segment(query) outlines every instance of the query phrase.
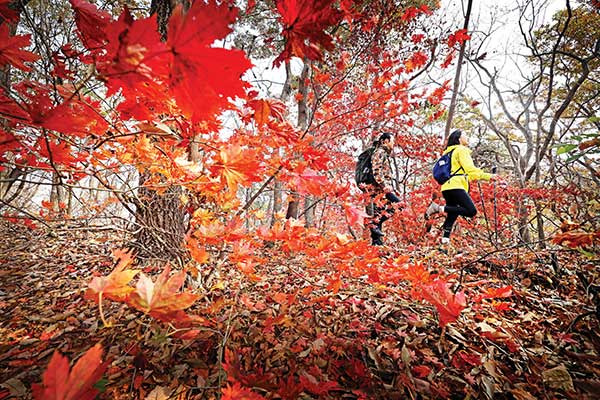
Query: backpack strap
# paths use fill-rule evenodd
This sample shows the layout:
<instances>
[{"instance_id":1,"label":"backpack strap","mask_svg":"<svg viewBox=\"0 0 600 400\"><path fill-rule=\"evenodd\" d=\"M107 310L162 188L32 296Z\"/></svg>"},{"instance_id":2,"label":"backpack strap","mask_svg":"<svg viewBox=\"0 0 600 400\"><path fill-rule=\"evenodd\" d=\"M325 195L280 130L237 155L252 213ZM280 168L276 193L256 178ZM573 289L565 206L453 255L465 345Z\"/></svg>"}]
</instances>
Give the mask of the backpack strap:
<instances>
[{"instance_id":1,"label":"backpack strap","mask_svg":"<svg viewBox=\"0 0 600 400\"><path fill-rule=\"evenodd\" d=\"M460 165L460 166L456 171L455 173L452 173L452 171L450 171L451 173L450 178L454 176L468 176L464 173L465 172L464 169L462 165ZM452 169L452 156L455 149L454 149L450 151L450 166ZM462 174L458 173L461 169L463 172L463 173Z\"/></svg>"}]
</instances>

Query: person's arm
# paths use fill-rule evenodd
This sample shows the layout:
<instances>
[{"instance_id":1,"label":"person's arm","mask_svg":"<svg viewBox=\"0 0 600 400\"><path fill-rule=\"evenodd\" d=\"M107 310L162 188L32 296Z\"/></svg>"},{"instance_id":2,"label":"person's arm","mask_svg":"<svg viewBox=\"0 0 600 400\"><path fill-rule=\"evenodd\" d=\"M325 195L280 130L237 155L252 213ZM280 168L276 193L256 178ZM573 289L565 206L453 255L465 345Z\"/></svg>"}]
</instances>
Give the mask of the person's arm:
<instances>
[{"instance_id":1,"label":"person's arm","mask_svg":"<svg viewBox=\"0 0 600 400\"><path fill-rule=\"evenodd\" d=\"M472 180L484 180L489 181L493 175L485 172L479 168L475 167L472 159L470 153L469 149L463 147L458 153L459 162L463 169L465 174Z\"/></svg>"}]
</instances>

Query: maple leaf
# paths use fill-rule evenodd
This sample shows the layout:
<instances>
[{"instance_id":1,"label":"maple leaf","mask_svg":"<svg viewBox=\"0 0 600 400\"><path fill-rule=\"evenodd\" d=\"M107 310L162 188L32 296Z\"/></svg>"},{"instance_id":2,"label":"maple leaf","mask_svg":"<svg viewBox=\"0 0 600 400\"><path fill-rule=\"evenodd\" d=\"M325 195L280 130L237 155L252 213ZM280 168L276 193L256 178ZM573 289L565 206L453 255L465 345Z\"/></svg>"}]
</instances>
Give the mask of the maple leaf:
<instances>
[{"instance_id":1,"label":"maple leaf","mask_svg":"<svg viewBox=\"0 0 600 400\"><path fill-rule=\"evenodd\" d=\"M36 143L36 148L40 156L52 161L53 164L68 166L72 166L83 159L82 158L74 157L71 153L71 146L67 143L68 142L50 139L47 141L41 136Z\"/></svg>"},{"instance_id":2,"label":"maple leaf","mask_svg":"<svg viewBox=\"0 0 600 400\"><path fill-rule=\"evenodd\" d=\"M30 45L30 39L31 35L19 35L11 36L9 30L9 25L5 23L0 25L0 66L10 65L25 71L29 71L32 69L24 64L27 62L33 62L41 58L38 55L26 50L21 49Z\"/></svg>"},{"instance_id":3,"label":"maple leaf","mask_svg":"<svg viewBox=\"0 0 600 400\"><path fill-rule=\"evenodd\" d=\"M43 116L42 120L37 123L45 128L84 138L90 134L103 135L108 128L108 124L96 111L99 107L94 108L94 104L87 104L80 101L73 100L59 105L51 110Z\"/></svg>"},{"instance_id":4,"label":"maple leaf","mask_svg":"<svg viewBox=\"0 0 600 400\"><path fill-rule=\"evenodd\" d=\"M454 58L456 51L453 49L445 58L442 64L441 63L441 68L445 69L445 68L449 67L452 62L454 59Z\"/></svg>"},{"instance_id":5,"label":"maple leaf","mask_svg":"<svg viewBox=\"0 0 600 400\"><path fill-rule=\"evenodd\" d=\"M101 358L102 354L102 348L100 342L87 351L75 364L69 372L69 361L57 351L55 351L43 376L42 384L32 384L32 391L35 400L93 400L100 391L92 386L99 380L109 364L108 360L102 364Z\"/></svg>"},{"instance_id":6,"label":"maple leaf","mask_svg":"<svg viewBox=\"0 0 600 400\"><path fill-rule=\"evenodd\" d=\"M448 36L448 46L450 47L454 47L457 43L462 45L464 42L470 39L470 35L468 34L467 33L467 29L460 29Z\"/></svg>"},{"instance_id":7,"label":"maple leaf","mask_svg":"<svg viewBox=\"0 0 600 400\"><path fill-rule=\"evenodd\" d=\"M362 225L365 218L367 218L370 216L362 209L357 208L349 203L344 203L344 209L349 225L353 225L357 224Z\"/></svg>"},{"instance_id":8,"label":"maple leaf","mask_svg":"<svg viewBox=\"0 0 600 400\"><path fill-rule=\"evenodd\" d=\"M512 290L512 286L505 286L507 287L493 288L489 288L487 289L482 297L483 299L504 298L510 297L513 295Z\"/></svg>"},{"instance_id":9,"label":"maple leaf","mask_svg":"<svg viewBox=\"0 0 600 400\"><path fill-rule=\"evenodd\" d=\"M452 359L452 364L455 368L462 369L466 367L470 368L474 366L477 366L482 364L480 355L476 353L470 354L463 350L462 350L455 353Z\"/></svg>"},{"instance_id":10,"label":"maple leaf","mask_svg":"<svg viewBox=\"0 0 600 400\"><path fill-rule=\"evenodd\" d=\"M89 49L100 46L106 43L107 39L105 30L107 25L111 22L112 18L107 12L99 10L95 5L83 0L69 0L72 7L75 13L75 22L77 26L79 36L85 46Z\"/></svg>"},{"instance_id":11,"label":"maple leaf","mask_svg":"<svg viewBox=\"0 0 600 400\"><path fill-rule=\"evenodd\" d=\"M331 186L329 182L325 176L319 175L316 171L309 169L305 169L302 173L295 176L291 181L292 184L297 192L301 194L309 194L313 195L318 196L322 195Z\"/></svg>"},{"instance_id":12,"label":"maple leaf","mask_svg":"<svg viewBox=\"0 0 600 400\"><path fill-rule=\"evenodd\" d=\"M410 73L411 72L419 68L427 63L428 57L425 53L421 51L417 51L404 63L406 68L406 72Z\"/></svg>"},{"instance_id":13,"label":"maple leaf","mask_svg":"<svg viewBox=\"0 0 600 400\"><path fill-rule=\"evenodd\" d=\"M14 9L10 6L15 2L12 0L0 0L0 16L4 19L9 22L13 22L18 21L19 17L19 13Z\"/></svg>"},{"instance_id":14,"label":"maple leaf","mask_svg":"<svg viewBox=\"0 0 600 400\"><path fill-rule=\"evenodd\" d=\"M262 169L257 155L255 151L248 149L243 149L240 145L234 144L221 150L217 156L215 164L210 167L211 172L219 174L228 187L231 192L235 193L239 184L243 185L247 185L253 182L261 181L260 173Z\"/></svg>"},{"instance_id":15,"label":"maple leaf","mask_svg":"<svg viewBox=\"0 0 600 400\"><path fill-rule=\"evenodd\" d=\"M246 84L240 78L252 65L241 50L210 47L213 42L226 36L232 31L229 25L233 23L237 17L238 10L225 3L219 5L214 2L195 1L186 13L181 4L174 10L169 22L169 36L167 44L172 56L169 70L170 75L169 84L179 106L195 122L212 118L215 113L229 107L228 97L244 97Z\"/></svg>"},{"instance_id":16,"label":"maple leaf","mask_svg":"<svg viewBox=\"0 0 600 400\"><path fill-rule=\"evenodd\" d=\"M254 118L257 124L258 125L262 125L267 123L270 117L283 122L286 109L285 104L279 100L275 99L255 99L248 101L248 105L254 109Z\"/></svg>"},{"instance_id":17,"label":"maple leaf","mask_svg":"<svg viewBox=\"0 0 600 400\"><path fill-rule=\"evenodd\" d=\"M300 375L300 382L303 387L308 391L318 396L322 396L333 390L339 390L340 388L339 383L332 381L323 381L319 382L316 378L311 375L307 373L303 373L305 374Z\"/></svg>"},{"instance_id":18,"label":"maple leaf","mask_svg":"<svg viewBox=\"0 0 600 400\"><path fill-rule=\"evenodd\" d=\"M425 365L420 365L412 368L412 372L419 378L423 378L427 376L431 373L431 368Z\"/></svg>"},{"instance_id":19,"label":"maple leaf","mask_svg":"<svg viewBox=\"0 0 600 400\"><path fill-rule=\"evenodd\" d=\"M401 18L404 22L409 22L416 18L419 14L424 14L428 15L432 14L432 12L427 5L423 5L419 8L415 7L408 7L404 12Z\"/></svg>"},{"instance_id":20,"label":"maple leaf","mask_svg":"<svg viewBox=\"0 0 600 400\"><path fill-rule=\"evenodd\" d=\"M422 297L436 307L439 315L439 323L442 328L447 324L456 320L462 311L466 306L466 299L463 291L455 294L450 290L450 284L440 279L436 279L431 284L422 286Z\"/></svg>"},{"instance_id":21,"label":"maple leaf","mask_svg":"<svg viewBox=\"0 0 600 400\"><path fill-rule=\"evenodd\" d=\"M319 46L329 50L333 49L332 37L324 32L328 27L338 23L343 18L343 13L332 7L333 2L325 0L277 0L277 9L281 16L280 20L283 25L283 30L282 34L285 39L285 47L281 54L274 61L274 65L279 66L281 62L295 56L302 58L306 57L312 60L319 60L322 56Z\"/></svg>"},{"instance_id":22,"label":"maple leaf","mask_svg":"<svg viewBox=\"0 0 600 400\"><path fill-rule=\"evenodd\" d=\"M130 293L134 291L133 287L128 286L129 282L139 273L139 270L127 269L133 261L131 252L116 251L114 256L119 260L117 265L111 273L105 277L94 277L88 286L85 297L98 301L101 295L116 301L124 301Z\"/></svg>"},{"instance_id":23,"label":"maple leaf","mask_svg":"<svg viewBox=\"0 0 600 400\"><path fill-rule=\"evenodd\" d=\"M594 232L571 231L558 234L552 239L553 243L573 248L583 247L592 245L595 240L600 240L600 231Z\"/></svg>"},{"instance_id":24,"label":"maple leaf","mask_svg":"<svg viewBox=\"0 0 600 400\"><path fill-rule=\"evenodd\" d=\"M25 107L16 102L11 98L4 95L5 94L0 93L0 115L10 119L15 120L26 122L30 122L30 115L24 109Z\"/></svg>"},{"instance_id":25,"label":"maple leaf","mask_svg":"<svg viewBox=\"0 0 600 400\"><path fill-rule=\"evenodd\" d=\"M440 104L443 99L443 98L446 93L450 88L449 86L450 80L446 80L443 85L438 88L435 89L427 98L428 102L433 105L436 105Z\"/></svg>"},{"instance_id":26,"label":"maple leaf","mask_svg":"<svg viewBox=\"0 0 600 400\"><path fill-rule=\"evenodd\" d=\"M187 292L177 293L185 281L186 273L182 271L176 273L170 277L170 268L168 265L158 277L155 283L147 276L142 272L134 292L128 298L128 302L131 306L160 320L165 321L169 321L173 319L182 320L186 320L186 315L180 312L189 307L198 299L199 295Z\"/></svg>"},{"instance_id":27,"label":"maple leaf","mask_svg":"<svg viewBox=\"0 0 600 400\"><path fill-rule=\"evenodd\" d=\"M233 385L228 384L227 386L222 389L222 400L265 400L265 398L249 389L244 387L238 382L234 382Z\"/></svg>"},{"instance_id":28,"label":"maple leaf","mask_svg":"<svg viewBox=\"0 0 600 400\"><path fill-rule=\"evenodd\" d=\"M20 148L20 144L18 140L10 133L0 130L0 161L2 156L10 151L14 151Z\"/></svg>"}]
</instances>

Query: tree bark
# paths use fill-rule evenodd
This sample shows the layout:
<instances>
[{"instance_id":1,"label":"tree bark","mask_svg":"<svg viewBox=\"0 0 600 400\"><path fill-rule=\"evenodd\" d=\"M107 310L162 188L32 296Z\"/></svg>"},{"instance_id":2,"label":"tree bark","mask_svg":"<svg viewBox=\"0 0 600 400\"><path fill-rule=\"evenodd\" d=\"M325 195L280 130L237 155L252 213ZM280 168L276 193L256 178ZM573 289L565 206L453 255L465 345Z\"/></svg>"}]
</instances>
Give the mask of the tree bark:
<instances>
[{"instance_id":1,"label":"tree bark","mask_svg":"<svg viewBox=\"0 0 600 400\"><path fill-rule=\"evenodd\" d=\"M273 187L273 209L271 221L271 225L272 227L276 220L276 216L282 209L283 205L283 201L282 184L280 180L275 177ZM287 102L291 93L292 72L291 69L290 61L287 59L285 63L286 77L280 98L283 103ZM281 149L278 149L280 156L283 156Z\"/></svg>"},{"instance_id":2,"label":"tree bark","mask_svg":"<svg viewBox=\"0 0 600 400\"><path fill-rule=\"evenodd\" d=\"M310 62L308 59L304 59L304 63L300 78L299 79L299 94L302 96L298 102L298 127L302 130L306 130L308 121L308 109L307 105L308 85L305 83L309 76L310 70ZM299 202L299 197L298 193L293 193L290 195L291 199L288 205L286 216L286 218L298 218Z\"/></svg>"},{"instance_id":3,"label":"tree bark","mask_svg":"<svg viewBox=\"0 0 600 400\"><path fill-rule=\"evenodd\" d=\"M187 252L184 247L185 234L187 229L185 208L181 201L180 197L183 192L181 187L171 187L163 194L159 194L152 188L145 186L151 176L142 172L139 176L139 188L137 196L135 211L134 240L131 246L136 249L139 257L149 259L157 259L168 261L183 260L187 259ZM152 0L150 14L157 13L158 29L164 41L167 36L168 20L176 5L181 3L188 7L190 3L186 0ZM197 143L192 143L190 147L190 160L199 160L199 155Z\"/></svg>"},{"instance_id":4,"label":"tree bark","mask_svg":"<svg viewBox=\"0 0 600 400\"><path fill-rule=\"evenodd\" d=\"M456 107L457 98L460 82L460 77L464 56L466 45L466 41L463 41L460 47L453 87L453 90L450 105L448 109L448 115L445 128L444 142L446 142L450 134L451 126ZM463 29L468 29L469 22L471 13L472 5L473 0L468 0L468 2Z\"/></svg>"}]
</instances>

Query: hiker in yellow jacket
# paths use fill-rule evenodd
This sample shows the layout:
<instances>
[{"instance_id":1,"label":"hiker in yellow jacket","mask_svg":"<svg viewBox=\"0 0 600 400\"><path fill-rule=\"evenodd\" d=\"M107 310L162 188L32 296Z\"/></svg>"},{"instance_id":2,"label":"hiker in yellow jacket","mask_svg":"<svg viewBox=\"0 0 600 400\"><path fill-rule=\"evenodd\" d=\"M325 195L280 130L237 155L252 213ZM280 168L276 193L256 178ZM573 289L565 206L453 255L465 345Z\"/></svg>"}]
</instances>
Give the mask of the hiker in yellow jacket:
<instances>
[{"instance_id":1,"label":"hiker in yellow jacket","mask_svg":"<svg viewBox=\"0 0 600 400\"><path fill-rule=\"evenodd\" d=\"M484 180L488 181L496 177L496 175L484 172L479 168L475 167L471 155L471 150L467 147L468 143L466 135L461 130L456 130L450 134L444 154L453 151L451 158L451 178L441 186L442 194L446 202L445 206L432 202L426 211L425 216L427 220L432 214L445 212L447 214L443 226L442 246L450 244L450 236L453 226L459 215L464 217L471 218L475 216L477 212L476 208L469 194L469 181L478 180Z\"/></svg>"}]
</instances>

